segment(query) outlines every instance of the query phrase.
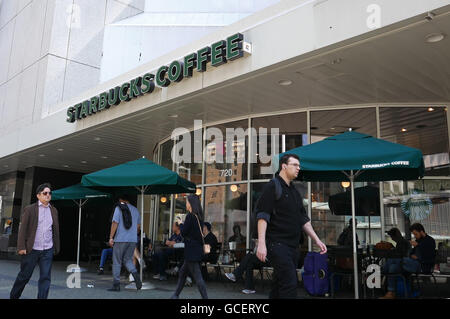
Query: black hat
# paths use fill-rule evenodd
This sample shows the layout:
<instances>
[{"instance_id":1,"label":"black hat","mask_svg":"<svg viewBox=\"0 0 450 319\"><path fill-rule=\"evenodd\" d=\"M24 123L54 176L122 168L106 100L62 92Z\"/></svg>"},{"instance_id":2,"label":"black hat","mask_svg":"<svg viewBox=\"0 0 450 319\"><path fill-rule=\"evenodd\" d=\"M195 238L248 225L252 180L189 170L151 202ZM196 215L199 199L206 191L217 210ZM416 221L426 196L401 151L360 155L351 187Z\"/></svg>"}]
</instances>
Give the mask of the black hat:
<instances>
[{"instance_id":1,"label":"black hat","mask_svg":"<svg viewBox=\"0 0 450 319\"><path fill-rule=\"evenodd\" d=\"M399 229L394 227L395 228L391 228L388 232L387 230L386 232L389 236L394 237L397 235L400 235L401 237L401 233Z\"/></svg>"}]
</instances>

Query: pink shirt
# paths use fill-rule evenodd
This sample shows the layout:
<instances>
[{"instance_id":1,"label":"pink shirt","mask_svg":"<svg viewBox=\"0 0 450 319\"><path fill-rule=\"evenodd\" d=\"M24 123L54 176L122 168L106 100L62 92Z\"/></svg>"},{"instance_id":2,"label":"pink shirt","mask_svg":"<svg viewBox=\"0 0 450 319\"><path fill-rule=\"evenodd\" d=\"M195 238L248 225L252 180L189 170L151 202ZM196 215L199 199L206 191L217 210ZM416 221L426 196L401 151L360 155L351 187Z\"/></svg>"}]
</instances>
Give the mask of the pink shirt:
<instances>
[{"instance_id":1,"label":"pink shirt","mask_svg":"<svg viewBox=\"0 0 450 319\"><path fill-rule=\"evenodd\" d=\"M52 229L53 221L51 213L50 204L48 206L44 206L40 201L38 202L39 208L39 214L38 225L34 244L33 249L36 250L45 250L49 249L53 247L53 234Z\"/></svg>"}]
</instances>

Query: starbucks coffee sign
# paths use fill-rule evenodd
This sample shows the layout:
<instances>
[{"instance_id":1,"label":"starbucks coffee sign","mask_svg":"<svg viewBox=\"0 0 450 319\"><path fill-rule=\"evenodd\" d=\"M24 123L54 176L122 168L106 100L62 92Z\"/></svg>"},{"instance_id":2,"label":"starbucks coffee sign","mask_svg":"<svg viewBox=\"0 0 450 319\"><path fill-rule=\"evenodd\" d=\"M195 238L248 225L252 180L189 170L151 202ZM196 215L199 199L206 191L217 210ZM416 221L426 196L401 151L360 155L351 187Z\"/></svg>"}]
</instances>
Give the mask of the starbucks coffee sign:
<instances>
[{"instance_id":1,"label":"starbucks coffee sign","mask_svg":"<svg viewBox=\"0 0 450 319\"><path fill-rule=\"evenodd\" d=\"M251 44L245 43L242 33L237 33L224 40L219 41L201 49L196 52L186 55L181 61L177 60L173 61L170 65L165 65L160 67L155 74L151 73L147 73L143 75L91 98L83 102L77 104L67 109L67 122L72 123L106 110L123 102L127 102L140 96L153 93L156 87L167 87L174 82L180 82L186 78L192 77L194 69L198 72L205 72L207 69L207 64L211 62L211 66L216 67L244 56L244 52L251 53Z\"/></svg>"}]
</instances>

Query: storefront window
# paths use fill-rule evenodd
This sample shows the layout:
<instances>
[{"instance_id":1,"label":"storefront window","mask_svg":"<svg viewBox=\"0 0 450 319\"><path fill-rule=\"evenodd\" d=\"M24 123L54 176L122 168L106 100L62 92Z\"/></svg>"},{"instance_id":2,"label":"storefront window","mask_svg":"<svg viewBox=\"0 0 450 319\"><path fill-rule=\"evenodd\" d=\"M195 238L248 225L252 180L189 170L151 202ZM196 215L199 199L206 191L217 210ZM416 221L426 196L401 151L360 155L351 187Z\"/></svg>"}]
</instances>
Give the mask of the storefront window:
<instances>
[{"instance_id":1,"label":"storefront window","mask_svg":"<svg viewBox=\"0 0 450 319\"><path fill-rule=\"evenodd\" d=\"M247 184L234 184L229 185L206 187L205 198L205 221L210 222L212 226L212 231L217 237L219 242L225 244L223 247L227 248L230 241L235 241L238 248L246 248L247 226Z\"/></svg>"},{"instance_id":2,"label":"storefront window","mask_svg":"<svg viewBox=\"0 0 450 319\"><path fill-rule=\"evenodd\" d=\"M307 117L305 112L301 113L297 113L257 118L252 120L252 127L256 130L257 142L256 140L257 149L251 151L256 154L257 163L252 163L252 169L251 174L253 180L258 179L265 179L272 178L273 174L272 163L274 152L281 153L308 143L307 134ZM276 131L271 131L278 128L278 135L273 141L272 136Z\"/></svg>"},{"instance_id":3,"label":"storefront window","mask_svg":"<svg viewBox=\"0 0 450 319\"><path fill-rule=\"evenodd\" d=\"M157 228L157 234L156 241L162 242L170 236L169 233L171 228L169 224L170 224L171 204L171 195L169 194L159 195L158 215Z\"/></svg>"},{"instance_id":4,"label":"storefront window","mask_svg":"<svg viewBox=\"0 0 450 319\"><path fill-rule=\"evenodd\" d=\"M450 207L448 203L450 195L450 181L446 179L441 179L437 176L448 177L450 174L449 148L448 132L445 107L388 107L380 109L380 120L381 138L389 141L416 148L421 150L424 156L425 170L425 176L436 176L436 179L425 179L414 181L394 181L384 182L385 225L387 230L392 227L398 227L406 237L410 237L409 227L412 223L419 222L423 224L427 233L434 237L437 242L444 241L450 239L450 228L449 223ZM410 209L413 202L417 202L416 208Z\"/></svg>"},{"instance_id":5,"label":"storefront window","mask_svg":"<svg viewBox=\"0 0 450 319\"><path fill-rule=\"evenodd\" d=\"M346 183L336 182L312 182L312 224L321 239L328 245L338 245L338 238L349 225L351 219L350 185ZM359 109L338 110L311 112L311 142L317 142L327 137L343 133L351 129L355 131L377 137L376 120L376 108L363 108ZM371 209L357 209L356 213L358 242L362 245L367 244L374 244L381 240L381 228L380 219L378 183L371 184L365 183L355 183L355 191L361 192L361 199L357 201L364 201ZM314 250L319 250L314 245ZM344 200L337 200L344 197Z\"/></svg>"},{"instance_id":6,"label":"storefront window","mask_svg":"<svg viewBox=\"0 0 450 319\"><path fill-rule=\"evenodd\" d=\"M177 143L175 149L175 156L177 156L176 160L175 171L182 177L186 179L191 181L196 184L202 184L202 163L203 159L202 144L202 130L198 130L183 135L177 138ZM188 140L182 140L186 138Z\"/></svg>"},{"instance_id":7,"label":"storefront window","mask_svg":"<svg viewBox=\"0 0 450 319\"><path fill-rule=\"evenodd\" d=\"M218 125L212 127L208 127L206 134L206 184L240 181L247 179L248 145L248 120L234 122ZM227 133L233 138L227 144Z\"/></svg>"},{"instance_id":8,"label":"storefront window","mask_svg":"<svg viewBox=\"0 0 450 319\"><path fill-rule=\"evenodd\" d=\"M425 176L450 176L450 169L448 131L446 117L446 108L442 107L392 107L390 108L380 108L380 133L382 139L419 149L423 152L426 171Z\"/></svg>"},{"instance_id":9,"label":"storefront window","mask_svg":"<svg viewBox=\"0 0 450 319\"><path fill-rule=\"evenodd\" d=\"M168 141L162 144L161 147L161 158L160 165L171 170L173 170L172 150L173 150L174 142L173 140L168 140Z\"/></svg>"}]
</instances>

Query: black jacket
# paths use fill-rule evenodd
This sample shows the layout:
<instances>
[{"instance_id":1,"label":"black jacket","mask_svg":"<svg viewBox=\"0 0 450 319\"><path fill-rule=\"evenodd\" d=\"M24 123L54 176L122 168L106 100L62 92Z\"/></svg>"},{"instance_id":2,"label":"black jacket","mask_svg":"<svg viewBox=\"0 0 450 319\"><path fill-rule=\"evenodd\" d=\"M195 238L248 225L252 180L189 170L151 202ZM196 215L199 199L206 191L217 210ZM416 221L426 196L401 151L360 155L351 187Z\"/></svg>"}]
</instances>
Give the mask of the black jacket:
<instances>
[{"instance_id":1,"label":"black jacket","mask_svg":"<svg viewBox=\"0 0 450 319\"><path fill-rule=\"evenodd\" d=\"M188 213L185 220L184 224L180 224L181 235L183 236L185 245L184 253L184 257L186 261L195 262L201 262L203 255L203 241L196 215ZM203 223L200 221L200 227L203 227Z\"/></svg>"}]
</instances>

